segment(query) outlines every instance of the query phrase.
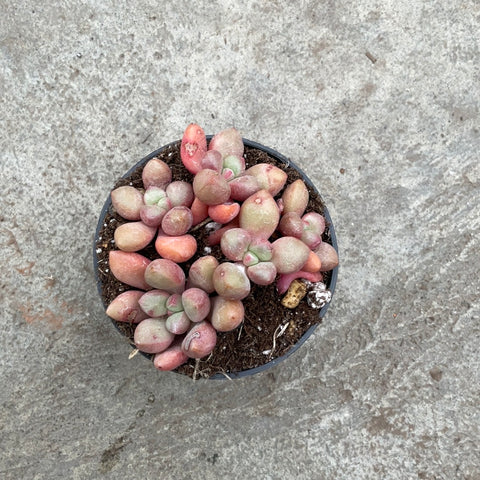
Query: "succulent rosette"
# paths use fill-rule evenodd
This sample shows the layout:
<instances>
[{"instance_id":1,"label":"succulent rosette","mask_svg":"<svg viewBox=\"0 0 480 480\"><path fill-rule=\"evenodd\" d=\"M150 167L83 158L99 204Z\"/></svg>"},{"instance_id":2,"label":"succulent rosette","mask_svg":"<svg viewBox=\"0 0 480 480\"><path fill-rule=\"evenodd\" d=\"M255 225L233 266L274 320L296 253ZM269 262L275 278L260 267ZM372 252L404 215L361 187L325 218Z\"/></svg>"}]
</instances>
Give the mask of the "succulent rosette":
<instances>
[{"instance_id":1,"label":"succulent rosette","mask_svg":"<svg viewBox=\"0 0 480 480\"><path fill-rule=\"evenodd\" d=\"M192 183L175 180L170 166L158 158L153 158L144 165L142 173L143 189L127 186L118 187L111 192L112 208L125 220L114 232L115 249L109 254L109 267L114 277L131 288L120 294L108 305L107 314L116 321L135 325L133 340L138 350L154 356L154 366L160 370L173 370L189 360L205 358L216 348L217 336L240 327L245 315L243 300L249 296L252 283L263 287L276 282L279 298L288 291L293 281L301 280L313 291L318 291L323 272L334 269L338 264L337 250L322 240L326 225L325 218L317 212L306 212L310 196L307 187L301 179L287 185L287 173L272 164L262 163L246 168L243 139L235 128L229 128L217 134L208 143L203 128L191 123L185 130L180 147L181 162L192 176ZM199 253L194 232L211 225L215 227L209 238L210 245L220 245L221 257ZM140 253L148 246L154 247L157 259L148 258Z\"/></svg>"}]
</instances>

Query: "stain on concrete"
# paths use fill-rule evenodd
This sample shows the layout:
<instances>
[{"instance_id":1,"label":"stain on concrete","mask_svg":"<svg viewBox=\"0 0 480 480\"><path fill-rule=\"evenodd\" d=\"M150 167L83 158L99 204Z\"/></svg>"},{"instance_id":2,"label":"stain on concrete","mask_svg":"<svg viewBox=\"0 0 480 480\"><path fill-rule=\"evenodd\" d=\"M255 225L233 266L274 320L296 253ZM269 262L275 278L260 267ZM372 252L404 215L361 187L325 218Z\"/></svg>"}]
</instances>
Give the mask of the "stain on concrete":
<instances>
[{"instance_id":1,"label":"stain on concrete","mask_svg":"<svg viewBox=\"0 0 480 480\"><path fill-rule=\"evenodd\" d=\"M110 472L119 461L121 452L129 442L125 436L122 436L117 439L103 452L101 457L99 469L101 473L105 473Z\"/></svg>"}]
</instances>

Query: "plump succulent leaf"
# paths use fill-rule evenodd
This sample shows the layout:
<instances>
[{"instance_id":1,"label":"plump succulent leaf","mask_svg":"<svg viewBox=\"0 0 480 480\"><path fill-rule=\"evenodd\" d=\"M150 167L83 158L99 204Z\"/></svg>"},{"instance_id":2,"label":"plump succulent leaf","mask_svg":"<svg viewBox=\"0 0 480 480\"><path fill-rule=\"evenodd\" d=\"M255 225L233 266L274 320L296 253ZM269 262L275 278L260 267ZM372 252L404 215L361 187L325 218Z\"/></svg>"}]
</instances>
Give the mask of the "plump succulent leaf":
<instances>
[{"instance_id":1,"label":"plump succulent leaf","mask_svg":"<svg viewBox=\"0 0 480 480\"><path fill-rule=\"evenodd\" d=\"M184 353L181 346L182 340L180 337L177 337L171 345L167 349L162 352L155 354L154 359L154 365L158 370L163 371L170 371L175 369L184 364L188 360L188 356Z\"/></svg>"},{"instance_id":2,"label":"plump succulent leaf","mask_svg":"<svg viewBox=\"0 0 480 480\"><path fill-rule=\"evenodd\" d=\"M273 249L272 260L271 260L277 269L278 273L292 273L300 270L307 260L309 256L310 249L300 240L294 237L281 237L273 242L272 245Z\"/></svg>"},{"instance_id":3,"label":"plump succulent leaf","mask_svg":"<svg viewBox=\"0 0 480 480\"><path fill-rule=\"evenodd\" d=\"M150 317L155 318L161 317L167 315L168 311L167 308L166 303L171 294L167 292L162 290L155 289L147 292L143 294L139 301L140 308Z\"/></svg>"},{"instance_id":4,"label":"plump succulent leaf","mask_svg":"<svg viewBox=\"0 0 480 480\"><path fill-rule=\"evenodd\" d=\"M112 204L117 213L125 219L133 221L140 220L140 209L144 202L142 192L131 186L124 186L114 189L111 193L111 198Z\"/></svg>"},{"instance_id":5,"label":"plump succulent leaf","mask_svg":"<svg viewBox=\"0 0 480 480\"><path fill-rule=\"evenodd\" d=\"M307 206L309 199L309 195L308 190L305 184L302 179L298 179L286 187L281 197L283 205L283 215L290 212L294 212L301 216L302 216Z\"/></svg>"},{"instance_id":6,"label":"plump succulent leaf","mask_svg":"<svg viewBox=\"0 0 480 480\"><path fill-rule=\"evenodd\" d=\"M243 140L238 130L232 127L219 132L215 135L210 142L209 146L209 150L217 150L221 154L223 159L229 155L235 155L242 158L244 151L244 147Z\"/></svg>"},{"instance_id":7,"label":"plump succulent leaf","mask_svg":"<svg viewBox=\"0 0 480 480\"><path fill-rule=\"evenodd\" d=\"M210 354L213 350L216 344L217 338L216 330L213 327L209 322L204 320L204 321L193 325L186 335L182 343L182 350L189 358L202 358Z\"/></svg>"},{"instance_id":8,"label":"plump succulent leaf","mask_svg":"<svg viewBox=\"0 0 480 480\"><path fill-rule=\"evenodd\" d=\"M143 290L148 290L152 288L146 281L144 276L147 268L151 262L149 259L137 253L131 252L125 252L118 250L113 250L109 252L109 266L111 271L115 278L124 283L133 287Z\"/></svg>"},{"instance_id":9,"label":"plump succulent leaf","mask_svg":"<svg viewBox=\"0 0 480 480\"><path fill-rule=\"evenodd\" d=\"M266 190L260 190L245 200L242 204L238 218L240 227L248 231L255 236L267 239L271 236L278 226L280 216L278 206L270 193Z\"/></svg>"},{"instance_id":10,"label":"plump succulent leaf","mask_svg":"<svg viewBox=\"0 0 480 480\"><path fill-rule=\"evenodd\" d=\"M142 309L139 303L139 301L145 292L138 290L128 290L118 295L109 305L106 310L106 314L113 319L120 322L138 323L149 316Z\"/></svg>"},{"instance_id":11,"label":"plump succulent leaf","mask_svg":"<svg viewBox=\"0 0 480 480\"><path fill-rule=\"evenodd\" d=\"M243 264L226 262L220 264L215 270L213 276L213 282L216 292L221 296L228 299L240 300L246 297L250 292L250 282Z\"/></svg>"},{"instance_id":12,"label":"plump succulent leaf","mask_svg":"<svg viewBox=\"0 0 480 480\"><path fill-rule=\"evenodd\" d=\"M152 186L160 187L164 189L171 182L172 178L172 173L170 167L163 161L155 157L146 163L143 169L142 174L142 179L145 190L146 189Z\"/></svg>"},{"instance_id":13,"label":"plump succulent leaf","mask_svg":"<svg viewBox=\"0 0 480 480\"><path fill-rule=\"evenodd\" d=\"M209 318L212 325L217 331L222 332L230 331L238 327L244 319L244 307L241 300L230 300L220 296L212 297L212 309Z\"/></svg>"},{"instance_id":14,"label":"plump succulent leaf","mask_svg":"<svg viewBox=\"0 0 480 480\"><path fill-rule=\"evenodd\" d=\"M334 269L339 264L339 260L338 255L334 247L329 244L325 242L321 242L315 250L315 252L321 260L321 266L320 271L325 272Z\"/></svg>"},{"instance_id":15,"label":"plump succulent leaf","mask_svg":"<svg viewBox=\"0 0 480 480\"><path fill-rule=\"evenodd\" d=\"M117 227L114 233L114 237L115 245L121 250L127 252L136 252L146 247L153 239L157 231L155 227L146 226L143 222L139 221L137 222L128 222Z\"/></svg>"},{"instance_id":16,"label":"plump succulent leaf","mask_svg":"<svg viewBox=\"0 0 480 480\"><path fill-rule=\"evenodd\" d=\"M195 174L199 172L202 169L201 162L207 150L207 143L205 133L203 129L198 125L193 123L188 125L184 132L180 149L181 159L184 165L190 173Z\"/></svg>"},{"instance_id":17,"label":"plump succulent leaf","mask_svg":"<svg viewBox=\"0 0 480 480\"><path fill-rule=\"evenodd\" d=\"M138 324L134 333L134 342L136 346L140 351L153 354L161 352L165 350L170 346L176 336L166 328L166 321L162 319L148 318Z\"/></svg>"},{"instance_id":18,"label":"plump succulent leaf","mask_svg":"<svg viewBox=\"0 0 480 480\"><path fill-rule=\"evenodd\" d=\"M246 174L254 176L257 180L262 189L267 190L272 196L276 196L283 188L287 180L287 174L281 169L271 164L260 163L251 167L245 171Z\"/></svg>"},{"instance_id":19,"label":"plump succulent leaf","mask_svg":"<svg viewBox=\"0 0 480 480\"><path fill-rule=\"evenodd\" d=\"M164 290L170 293L181 293L184 291L185 283L185 275L182 268L176 263L167 259L157 259L150 262L146 268L144 275L145 281L149 286L157 289Z\"/></svg>"},{"instance_id":20,"label":"plump succulent leaf","mask_svg":"<svg viewBox=\"0 0 480 480\"><path fill-rule=\"evenodd\" d=\"M193 189L195 196L201 200L204 203L208 205L216 205L221 204L229 200L230 196L230 186L223 176L215 170L203 169L194 177L193 184Z\"/></svg>"},{"instance_id":21,"label":"plump succulent leaf","mask_svg":"<svg viewBox=\"0 0 480 480\"><path fill-rule=\"evenodd\" d=\"M182 302L184 310L188 317L193 322L198 323L206 318L210 311L210 299L207 293L201 289L194 287L186 289L182 294Z\"/></svg>"},{"instance_id":22,"label":"plump succulent leaf","mask_svg":"<svg viewBox=\"0 0 480 480\"><path fill-rule=\"evenodd\" d=\"M211 293L214 292L213 277L213 273L219 264L218 260L213 255L206 255L196 260L191 266L189 270L188 283L188 287L197 287L203 290L207 293Z\"/></svg>"}]
</instances>

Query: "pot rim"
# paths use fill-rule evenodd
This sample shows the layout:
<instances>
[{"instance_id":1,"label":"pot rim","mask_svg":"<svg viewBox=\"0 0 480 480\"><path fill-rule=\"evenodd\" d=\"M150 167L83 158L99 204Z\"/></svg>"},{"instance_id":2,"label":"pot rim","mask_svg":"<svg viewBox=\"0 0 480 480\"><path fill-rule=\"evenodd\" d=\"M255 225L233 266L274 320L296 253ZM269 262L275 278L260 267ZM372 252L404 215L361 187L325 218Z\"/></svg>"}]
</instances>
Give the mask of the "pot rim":
<instances>
[{"instance_id":1,"label":"pot rim","mask_svg":"<svg viewBox=\"0 0 480 480\"><path fill-rule=\"evenodd\" d=\"M263 151L272 157L284 164L295 169L301 176L303 181L317 193L323 204L323 214L326 220L329 230L332 245L338 253L338 243L332 219L323 198L317 188L303 170L292 161L272 148L268 147L256 142L243 138L243 145ZM219 373L215 374L208 378L209 380L236 379L256 374L267 370L284 361L299 349L314 332L321 322L311 326L300 338L296 344L292 346L288 352L262 365L238 372L229 372L225 374ZM93 244L93 259L94 273L97 286L97 290L105 309L108 306L104 304L102 297L101 282L98 272L98 262L96 248L98 241L99 234L103 226L105 217L111 206L111 195L109 194L100 213L95 233ZM129 176L139 167L144 165L150 160L168 148L179 144L182 140L176 140L165 145L147 155L129 169L121 178L125 178ZM332 299L320 309L319 314L320 318L323 319L332 301L337 282L339 266L332 270L330 281L328 287L332 295ZM110 319L117 330L121 333L117 323L112 319ZM206 135L207 140L210 141L213 135ZM143 355L150 359L152 355ZM132 347L136 348L134 344L130 343Z\"/></svg>"}]
</instances>

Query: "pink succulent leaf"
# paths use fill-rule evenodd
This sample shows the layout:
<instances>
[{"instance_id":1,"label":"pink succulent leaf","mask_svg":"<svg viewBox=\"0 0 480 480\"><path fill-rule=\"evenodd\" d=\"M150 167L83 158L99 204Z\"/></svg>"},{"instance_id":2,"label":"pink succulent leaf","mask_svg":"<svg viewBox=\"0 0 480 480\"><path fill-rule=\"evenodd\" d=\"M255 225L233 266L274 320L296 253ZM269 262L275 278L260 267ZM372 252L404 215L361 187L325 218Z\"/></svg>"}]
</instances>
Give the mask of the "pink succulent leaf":
<instances>
[{"instance_id":1,"label":"pink succulent leaf","mask_svg":"<svg viewBox=\"0 0 480 480\"><path fill-rule=\"evenodd\" d=\"M189 288L182 293L182 303L185 312L191 321L197 323L205 319L210 311L210 299L207 293L201 289L197 288Z\"/></svg>"},{"instance_id":2,"label":"pink succulent leaf","mask_svg":"<svg viewBox=\"0 0 480 480\"><path fill-rule=\"evenodd\" d=\"M328 271L333 269L339 264L339 260L337 252L333 246L325 242L321 242L315 250L315 252L319 257L321 261L321 267L320 271Z\"/></svg>"},{"instance_id":3,"label":"pink succulent leaf","mask_svg":"<svg viewBox=\"0 0 480 480\"><path fill-rule=\"evenodd\" d=\"M244 151L244 147L243 140L239 132L235 128L231 127L218 133L214 136L210 142L209 146L209 150L216 150L220 152L223 159L229 155L236 155L242 158Z\"/></svg>"},{"instance_id":4,"label":"pink succulent leaf","mask_svg":"<svg viewBox=\"0 0 480 480\"><path fill-rule=\"evenodd\" d=\"M180 206L190 207L192 205L194 198L193 188L191 183L183 181L172 181L166 188L165 192L171 207Z\"/></svg>"},{"instance_id":5,"label":"pink succulent leaf","mask_svg":"<svg viewBox=\"0 0 480 480\"><path fill-rule=\"evenodd\" d=\"M222 235L220 243L223 254L230 260L237 261L242 261L248 249L252 239L251 234L247 230L240 228L234 228L229 230L228 230Z\"/></svg>"},{"instance_id":6,"label":"pink succulent leaf","mask_svg":"<svg viewBox=\"0 0 480 480\"><path fill-rule=\"evenodd\" d=\"M223 262L215 270L213 276L213 283L217 293L225 298L235 300L240 300L248 296L250 292L250 282L246 273L246 267L240 263Z\"/></svg>"},{"instance_id":7,"label":"pink succulent leaf","mask_svg":"<svg viewBox=\"0 0 480 480\"><path fill-rule=\"evenodd\" d=\"M201 162L202 169L211 169L216 171L220 173L222 172L223 164L222 155L216 150L208 150L205 155Z\"/></svg>"},{"instance_id":8,"label":"pink succulent leaf","mask_svg":"<svg viewBox=\"0 0 480 480\"><path fill-rule=\"evenodd\" d=\"M229 183L231 190L231 199L238 201L245 201L249 197L260 190L261 190L261 187L255 176L243 174L237 177L236 177L229 181Z\"/></svg>"},{"instance_id":9,"label":"pink succulent leaf","mask_svg":"<svg viewBox=\"0 0 480 480\"><path fill-rule=\"evenodd\" d=\"M188 356L182 351L181 345L182 341L181 337L177 337L171 345L165 350L155 355L154 360L154 365L158 370L163 371L169 371L173 370L177 368L183 364L188 360Z\"/></svg>"},{"instance_id":10,"label":"pink succulent leaf","mask_svg":"<svg viewBox=\"0 0 480 480\"><path fill-rule=\"evenodd\" d=\"M256 255L249 251L243 256L243 263L246 267L250 267L259 263L259 259Z\"/></svg>"},{"instance_id":11,"label":"pink succulent leaf","mask_svg":"<svg viewBox=\"0 0 480 480\"><path fill-rule=\"evenodd\" d=\"M158 158L154 157L144 166L142 173L142 179L145 190L151 186L156 186L161 188L165 188L172 180L172 173L170 167L164 162Z\"/></svg>"},{"instance_id":12,"label":"pink succulent leaf","mask_svg":"<svg viewBox=\"0 0 480 480\"><path fill-rule=\"evenodd\" d=\"M147 318L139 323L136 328L134 334L134 343L139 350L146 353L159 353L165 350L170 346L176 336L167 329L165 319Z\"/></svg>"},{"instance_id":13,"label":"pink succulent leaf","mask_svg":"<svg viewBox=\"0 0 480 480\"><path fill-rule=\"evenodd\" d=\"M309 195L308 190L303 180L299 179L292 183L287 186L280 200L283 202L284 213L294 212L301 216L302 216L307 206L309 199Z\"/></svg>"},{"instance_id":14,"label":"pink succulent leaf","mask_svg":"<svg viewBox=\"0 0 480 480\"><path fill-rule=\"evenodd\" d=\"M276 229L279 222L280 216L277 204L271 194L266 190L260 190L249 197L244 201L240 209L239 218L240 227L249 231L252 235L268 239Z\"/></svg>"},{"instance_id":15,"label":"pink succulent leaf","mask_svg":"<svg viewBox=\"0 0 480 480\"><path fill-rule=\"evenodd\" d=\"M170 295L168 292L156 289L147 292L143 294L139 301L140 308L148 315L153 318L158 317L162 317L168 313L166 303Z\"/></svg>"},{"instance_id":16,"label":"pink succulent leaf","mask_svg":"<svg viewBox=\"0 0 480 480\"><path fill-rule=\"evenodd\" d=\"M215 170L208 169L204 169L195 175L193 182L193 190L195 195L199 200L208 205L218 205L227 202L230 198L231 190L229 185L223 176Z\"/></svg>"},{"instance_id":17,"label":"pink succulent leaf","mask_svg":"<svg viewBox=\"0 0 480 480\"><path fill-rule=\"evenodd\" d=\"M187 332L190 328L191 324L190 320L184 311L180 311L171 314L166 320L166 326L167 330L176 335L181 335Z\"/></svg>"},{"instance_id":18,"label":"pink succulent leaf","mask_svg":"<svg viewBox=\"0 0 480 480\"><path fill-rule=\"evenodd\" d=\"M213 350L216 344L217 338L216 331L210 323L210 322L204 320L204 321L195 324L187 333L182 343L182 349L185 354L191 358L202 358L210 354Z\"/></svg>"},{"instance_id":19,"label":"pink succulent leaf","mask_svg":"<svg viewBox=\"0 0 480 480\"><path fill-rule=\"evenodd\" d=\"M212 297L212 309L209 317L212 325L217 331L224 332L230 331L238 327L244 319L244 307L241 300L229 300L219 296Z\"/></svg>"},{"instance_id":20,"label":"pink succulent leaf","mask_svg":"<svg viewBox=\"0 0 480 480\"><path fill-rule=\"evenodd\" d=\"M208 293L214 293L213 278L213 273L219 264L218 260L213 255L208 255L199 258L190 267L188 280L189 288L196 287L201 289Z\"/></svg>"},{"instance_id":21,"label":"pink succulent leaf","mask_svg":"<svg viewBox=\"0 0 480 480\"><path fill-rule=\"evenodd\" d=\"M300 238L311 250L315 250L320 244L322 241L321 235L320 235L316 232L308 229L304 229Z\"/></svg>"},{"instance_id":22,"label":"pink succulent leaf","mask_svg":"<svg viewBox=\"0 0 480 480\"><path fill-rule=\"evenodd\" d=\"M135 221L140 219L140 209L144 202L142 192L131 186L122 186L112 191L111 194L112 205L119 215L126 219Z\"/></svg>"},{"instance_id":23,"label":"pink succulent leaf","mask_svg":"<svg viewBox=\"0 0 480 480\"><path fill-rule=\"evenodd\" d=\"M274 282L277 275L277 270L275 266L272 262L259 262L258 264L251 266L247 268L247 274L250 280L254 283L260 285L268 285Z\"/></svg>"},{"instance_id":24,"label":"pink succulent leaf","mask_svg":"<svg viewBox=\"0 0 480 480\"><path fill-rule=\"evenodd\" d=\"M295 212L286 212L281 218L279 223L278 230L285 236L291 236L297 238L301 238L303 232L306 224L302 220L299 214Z\"/></svg>"},{"instance_id":25,"label":"pink succulent leaf","mask_svg":"<svg viewBox=\"0 0 480 480\"><path fill-rule=\"evenodd\" d=\"M284 274L293 273L300 270L307 260L310 254L310 248L300 240L294 237L287 236L285 237L281 237L272 243L273 250L272 261L276 266L278 273Z\"/></svg>"},{"instance_id":26,"label":"pink succulent leaf","mask_svg":"<svg viewBox=\"0 0 480 480\"><path fill-rule=\"evenodd\" d=\"M170 295L166 303L166 307L169 315L175 313L177 313L183 311L183 309L182 298L180 294L173 294L171 295Z\"/></svg>"},{"instance_id":27,"label":"pink succulent leaf","mask_svg":"<svg viewBox=\"0 0 480 480\"><path fill-rule=\"evenodd\" d=\"M325 218L321 215L315 212L310 212L302 216L302 220L304 224L306 229L313 231L321 236L325 229L326 224L325 223Z\"/></svg>"},{"instance_id":28,"label":"pink succulent leaf","mask_svg":"<svg viewBox=\"0 0 480 480\"><path fill-rule=\"evenodd\" d=\"M234 155L229 155L223 159L223 169L222 171L225 177L225 171L230 171L232 175L229 179L236 177L243 173L245 170L245 162L244 158Z\"/></svg>"},{"instance_id":29,"label":"pink succulent leaf","mask_svg":"<svg viewBox=\"0 0 480 480\"><path fill-rule=\"evenodd\" d=\"M107 315L116 321L125 322L137 323L149 316L140 308L139 301L145 292L138 290L128 290L118 295L109 305L106 310Z\"/></svg>"},{"instance_id":30,"label":"pink succulent leaf","mask_svg":"<svg viewBox=\"0 0 480 480\"><path fill-rule=\"evenodd\" d=\"M251 167L244 172L247 174L252 175L256 178L262 189L267 190L272 196L276 196L283 188L287 180L287 174L281 169L273 165L264 163L260 163Z\"/></svg>"},{"instance_id":31,"label":"pink succulent leaf","mask_svg":"<svg viewBox=\"0 0 480 480\"><path fill-rule=\"evenodd\" d=\"M259 261L270 261L272 257L273 248L271 243L267 240L263 238L254 237L251 242L248 248L248 251L253 254L257 257Z\"/></svg>"},{"instance_id":32,"label":"pink succulent leaf","mask_svg":"<svg viewBox=\"0 0 480 480\"><path fill-rule=\"evenodd\" d=\"M207 151L207 146L206 137L203 129L198 125L192 123L185 129L180 148L181 159L184 165L190 173L196 174L202 169L201 162Z\"/></svg>"}]
</instances>

